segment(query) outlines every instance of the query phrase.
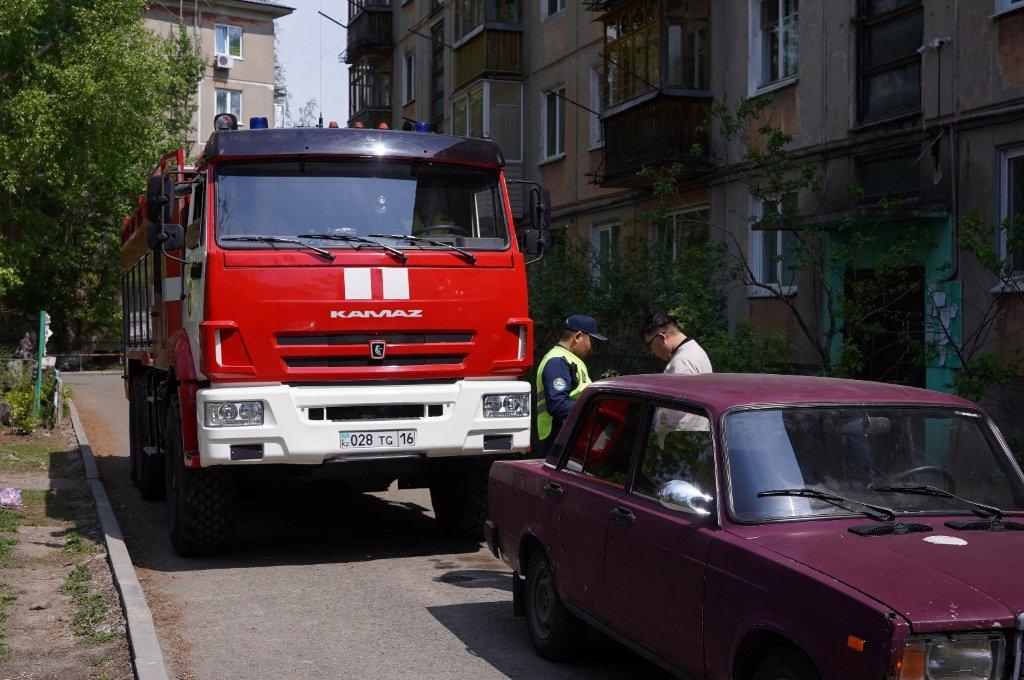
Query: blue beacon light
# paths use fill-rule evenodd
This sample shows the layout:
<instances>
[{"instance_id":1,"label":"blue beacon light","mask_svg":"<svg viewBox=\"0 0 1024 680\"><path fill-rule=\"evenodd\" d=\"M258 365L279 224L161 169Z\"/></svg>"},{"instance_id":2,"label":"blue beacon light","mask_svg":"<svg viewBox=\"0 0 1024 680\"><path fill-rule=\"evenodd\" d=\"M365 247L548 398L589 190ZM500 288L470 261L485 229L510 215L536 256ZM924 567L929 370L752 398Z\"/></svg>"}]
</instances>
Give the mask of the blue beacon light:
<instances>
[{"instance_id":1,"label":"blue beacon light","mask_svg":"<svg viewBox=\"0 0 1024 680\"><path fill-rule=\"evenodd\" d=\"M269 127L267 118L262 116L256 116L250 118L249 123L249 130L262 129L266 129Z\"/></svg>"}]
</instances>

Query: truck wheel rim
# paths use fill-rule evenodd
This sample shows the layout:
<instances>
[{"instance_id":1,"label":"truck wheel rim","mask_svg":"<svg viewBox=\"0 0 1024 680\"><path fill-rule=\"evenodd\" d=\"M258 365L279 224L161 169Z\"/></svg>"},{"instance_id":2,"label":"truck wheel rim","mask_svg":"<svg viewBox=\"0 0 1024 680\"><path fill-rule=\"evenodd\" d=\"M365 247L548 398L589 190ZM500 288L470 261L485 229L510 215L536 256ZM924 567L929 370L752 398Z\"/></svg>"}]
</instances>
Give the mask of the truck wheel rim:
<instances>
[{"instance_id":1,"label":"truck wheel rim","mask_svg":"<svg viewBox=\"0 0 1024 680\"><path fill-rule=\"evenodd\" d=\"M538 574L533 590L531 612L535 630L539 637L546 639L550 636L551 622L553 611L554 597L553 586L550 577L550 573L545 569Z\"/></svg>"}]
</instances>

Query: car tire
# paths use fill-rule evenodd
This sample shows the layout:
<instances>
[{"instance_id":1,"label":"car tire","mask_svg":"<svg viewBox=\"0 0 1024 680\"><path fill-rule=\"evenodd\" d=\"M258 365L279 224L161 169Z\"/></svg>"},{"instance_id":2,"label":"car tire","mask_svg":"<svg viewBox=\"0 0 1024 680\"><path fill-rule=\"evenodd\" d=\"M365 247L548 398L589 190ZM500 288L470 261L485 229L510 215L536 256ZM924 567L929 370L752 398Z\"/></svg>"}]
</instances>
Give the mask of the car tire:
<instances>
[{"instance_id":1,"label":"car tire","mask_svg":"<svg viewBox=\"0 0 1024 680\"><path fill-rule=\"evenodd\" d=\"M169 400L166 418L166 487L170 540L175 552L181 556L206 556L221 552L229 546L233 537L236 514L237 486L234 471L223 467L189 468L185 466L181 430L179 398L175 395Z\"/></svg>"},{"instance_id":2,"label":"car tire","mask_svg":"<svg viewBox=\"0 0 1024 680\"><path fill-rule=\"evenodd\" d=\"M820 676L809 658L797 649L782 647L769 652L762 660L757 667L753 680L820 680Z\"/></svg>"},{"instance_id":3,"label":"car tire","mask_svg":"<svg viewBox=\"0 0 1024 680\"><path fill-rule=\"evenodd\" d=\"M443 534L455 538L475 540L482 540L484 524L487 518L488 508L488 481L490 466L490 460L484 464L456 464L439 466L435 471L429 487L432 504L438 524Z\"/></svg>"},{"instance_id":4,"label":"car tire","mask_svg":"<svg viewBox=\"0 0 1024 680\"><path fill-rule=\"evenodd\" d=\"M138 488L143 499L151 501L163 500L165 490L163 460L162 455L151 456L146 454L143 447L153 440L153 429L150 419L146 391L146 376L137 376L132 379L129 408L129 437L132 480Z\"/></svg>"},{"instance_id":5,"label":"car tire","mask_svg":"<svg viewBox=\"0 0 1024 680\"><path fill-rule=\"evenodd\" d=\"M539 655L547 660L558 661L571 659L580 653L587 631L587 626L567 609L558 593L550 563L542 550L538 549L531 555L527 568L525 600L525 614L531 642Z\"/></svg>"}]
</instances>

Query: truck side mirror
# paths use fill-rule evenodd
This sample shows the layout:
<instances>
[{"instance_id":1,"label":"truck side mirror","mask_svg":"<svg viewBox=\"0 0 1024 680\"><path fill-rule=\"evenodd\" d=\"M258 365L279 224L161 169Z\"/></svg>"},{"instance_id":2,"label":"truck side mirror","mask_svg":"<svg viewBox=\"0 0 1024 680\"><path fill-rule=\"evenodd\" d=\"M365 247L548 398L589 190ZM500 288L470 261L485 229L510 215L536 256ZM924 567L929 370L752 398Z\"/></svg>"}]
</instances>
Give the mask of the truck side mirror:
<instances>
[{"instance_id":1,"label":"truck side mirror","mask_svg":"<svg viewBox=\"0 0 1024 680\"><path fill-rule=\"evenodd\" d=\"M181 250L184 244L184 229L182 225L176 224L164 224L162 230L158 236L158 239L161 243L164 250Z\"/></svg>"},{"instance_id":2,"label":"truck side mirror","mask_svg":"<svg viewBox=\"0 0 1024 680\"><path fill-rule=\"evenodd\" d=\"M172 218L173 203L175 194L175 182L171 174L161 174L160 176L148 178L146 195L147 207L147 219L152 224L160 225L166 222L170 222Z\"/></svg>"},{"instance_id":3,"label":"truck side mirror","mask_svg":"<svg viewBox=\"0 0 1024 680\"><path fill-rule=\"evenodd\" d=\"M550 246L549 241L549 232L538 229L527 229L522 232L524 241L523 246L524 253L531 255L538 255L543 253Z\"/></svg>"},{"instance_id":4,"label":"truck side mirror","mask_svg":"<svg viewBox=\"0 0 1024 680\"><path fill-rule=\"evenodd\" d=\"M535 229L545 232L549 231L551 227L550 204L550 194L548 190L542 187L535 186L531 188L530 200L532 225Z\"/></svg>"}]
</instances>

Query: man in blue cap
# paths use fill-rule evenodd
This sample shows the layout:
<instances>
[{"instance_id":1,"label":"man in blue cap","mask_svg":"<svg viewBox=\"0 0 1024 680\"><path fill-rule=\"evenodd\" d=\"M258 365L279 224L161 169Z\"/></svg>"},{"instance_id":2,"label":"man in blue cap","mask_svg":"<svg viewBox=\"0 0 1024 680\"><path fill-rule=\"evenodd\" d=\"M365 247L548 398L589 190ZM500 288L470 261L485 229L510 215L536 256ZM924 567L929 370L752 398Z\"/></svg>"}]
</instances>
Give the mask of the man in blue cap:
<instances>
[{"instance_id":1,"label":"man in blue cap","mask_svg":"<svg viewBox=\"0 0 1024 680\"><path fill-rule=\"evenodd\" d=\"M545 457L578 396L591 381L585 364L582 359L593 351L593 341L607 341L606 336L598 333L595 318L583 315L573 315L566 319L559 341L541 360L537 369L537 427L541 457Z\"/></svg>"}]
</instances>

